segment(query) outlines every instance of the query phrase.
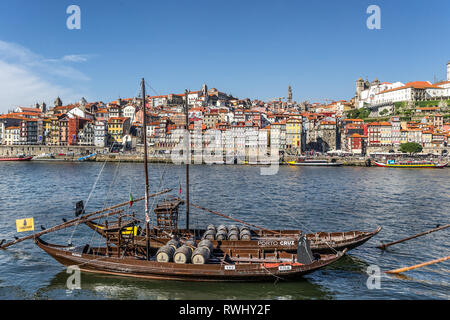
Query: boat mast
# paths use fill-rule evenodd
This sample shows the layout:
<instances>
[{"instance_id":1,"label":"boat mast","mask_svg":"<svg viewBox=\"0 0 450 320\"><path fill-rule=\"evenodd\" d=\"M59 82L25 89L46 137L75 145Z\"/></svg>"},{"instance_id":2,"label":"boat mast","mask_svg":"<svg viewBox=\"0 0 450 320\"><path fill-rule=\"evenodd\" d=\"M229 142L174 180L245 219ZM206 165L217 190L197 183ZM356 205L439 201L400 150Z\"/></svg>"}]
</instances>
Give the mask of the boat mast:
<instances>
[{"instance_id":1,"label":"boat mast","mask_svg":"<svg viewBox=\"0 0 450 320\"><path fill-rule=\"evenodd\" d=\"M146 100L145 85L145 81L143 77L141 84L142 90L143 112L143 124L144 146L144 156L145 178L145 210L146 232L146 256L148 261L150 257L149 250L149 234L150 230L149 225L150 220L149 215L149 207L148 202L149 186L148 169L148 165L147 136L147 132L146 109Z\"/></svg>"},{"instance_id":2,"label":"boat mast","mask_svg":"<svg viewBox=\"0 0 450 320\"><path fill-rule=\"evenodd\" d=\"M190 152L190 141L189 122L189 118L188 97L188 90L185 90L185 105L186 127L186 228L188 232L189 230L189 211L190 207L189 200L189 174Z\"/></svg>"}]
</instances>

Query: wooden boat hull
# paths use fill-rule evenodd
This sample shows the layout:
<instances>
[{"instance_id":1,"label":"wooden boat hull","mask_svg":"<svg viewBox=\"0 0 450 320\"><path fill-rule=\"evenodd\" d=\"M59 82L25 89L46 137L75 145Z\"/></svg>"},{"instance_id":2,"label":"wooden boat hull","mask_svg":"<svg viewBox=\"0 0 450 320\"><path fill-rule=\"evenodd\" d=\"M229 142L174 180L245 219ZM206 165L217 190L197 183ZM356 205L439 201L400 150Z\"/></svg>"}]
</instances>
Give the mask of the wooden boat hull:
<instances>
[{"instance_id":1,"label":"wooden boat hull","mask_svg":"<svg viewBox=\"0 0 450 320\"><path fill-rule=\"evenodd\" d=\"M141 260L133 257L117 257L101 255L99 248L92 248L89 253L80 252L73 250L69 247L49 244L37 237L34 242L44 251L64 266L77 266L84 272L149 279L165 280L217 282L224 282L243 281L247 282L256 281L272 281L276 278L283 280L295 279L324 267L338 260L344 255L345 251L332 255L325 255L307 265L296 263L277 262L271 263L249 263L223 264L219 263L198 265L192 264L179 264L172 262L165 263L154 261Z\"/></svg>"},{"instance_id":2,"label":"wooden boat hull","mask_svg":"<svg viewBox=\"0 0 450 320\"><path fill-rule=\"evenodd\" d=\"M278 234L273 234L265 232L252 232L252 240L212 240L214 247L224 251L231 249L252 249L259 248L267 251L282 250L288 252L296 252L298 243L298 239L301 232L300 230L273 230ZM381 231L382 227L378 227L376 230L368 232L360 231L338 232L321 232L305 235L310 242L311 250L316 253L320 253L324 254L328 253L332 254L345 249L350 250L355 248L365 243ZM160 247L166 244L171 238L167 235L154 231L151 235L153 246ZM195 238L197 242L201 240L201 237L206 230L197 229L188 231L182 229L178 231L182 235ZM89 227L104 237L106 236L103 225L97 224L93 222L85 222ZM146 246L146 237L137 235L135 240L139 246Z\"/></svg>"},{"instance_id":3,"label":"wooden boat hull","mask_svg":"<svg viewBox=\"0 0 450 320\"><path fill-rule=\"evenodd\" d=\"M34 157L24 157L22 158L0 158L0 161L29 161Z\"/></svg>"},{"instance_id":4,"label":"wooden boat hull","mask_svg":"<svg viewBox=\"0 0 450 320\"><path fill-rule=\"evenodd\" d=\"M397 164L389 164L381 163L374 161L375 165L379 167L394 168L443 168L447 166L447 163L443 164Z\"/></svg>"}]
</instances>

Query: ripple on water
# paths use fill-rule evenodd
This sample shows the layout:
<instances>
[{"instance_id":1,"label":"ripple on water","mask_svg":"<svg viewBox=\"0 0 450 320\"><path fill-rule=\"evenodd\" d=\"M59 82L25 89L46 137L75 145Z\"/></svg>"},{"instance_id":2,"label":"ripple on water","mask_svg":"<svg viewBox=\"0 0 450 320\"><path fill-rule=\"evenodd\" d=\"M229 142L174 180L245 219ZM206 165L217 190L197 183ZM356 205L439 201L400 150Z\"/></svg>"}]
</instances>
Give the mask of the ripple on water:
<instances>
[{"instance_id":1,"label":"ripple on water","mask_svg":"<svg viewBox=\"0 0 450 320\"><path fill-rule=\"evenodd\" d=\"M82 291L66 292L67 273L64 268L30 242L25 242L0 253L0 299L420 299L449 299L448 277L449 262L408 273L406 280L382 274L380 290L368 290L367 285L367 266L378 265L383 271L415 264L448 255L450 246L449 229L391 247L383 252L374 247L382 241L388 242L430 229L449 220L450 170L386 170L378 168L295 168L282 166L275 176L259 176L259 166L191 166L191 202L216 210L267 228L300 228L307 232L325 231L374 230L379 224L384 228L376 237L338 262L307 276L302 281L254 284L190 283L139 280L119 277L105 277L82 273ZM73 218L73 204L80 199L86 201L101 169L101 163L6 163L1 166L3 174L0 183L0 234L9 239L15 235L15 219L34 216L36 229L43 225L47 227L60 223L63 218ZM128 200L130 191L136 197L142 195L144 188L141 164L106 164L87 206L89 211L101 208L107 205ZM150 165L151 192L159 190L161 177L164 172L164 186L178 190L180 182L184 193L185 167L160 164ZM231 223L223 218L207 214L197 209L192 209L191 225L203 227L212 222L216 224ZM101 239L85 226L79 226L74 233L73 242L78 245L84 242L103 243ZM66 244L73 230L65 230L43 237L55 243ZM138 214L143 212L143 203L136 203L133 208ZM180 225L185 225L183 211L180 216Z\"/></svg>"}]
</instances>

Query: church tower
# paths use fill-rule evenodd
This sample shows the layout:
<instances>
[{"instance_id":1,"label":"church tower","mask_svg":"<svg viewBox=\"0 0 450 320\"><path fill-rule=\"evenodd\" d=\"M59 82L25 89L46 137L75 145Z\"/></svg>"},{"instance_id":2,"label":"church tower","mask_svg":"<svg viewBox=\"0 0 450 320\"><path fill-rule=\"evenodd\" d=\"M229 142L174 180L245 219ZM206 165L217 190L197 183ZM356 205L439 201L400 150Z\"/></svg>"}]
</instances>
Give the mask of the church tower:
<instances>
[{"instance_id":1,"label":"church tower","mask_svg":"<svg viewBox=\"0 0 450 320\"><path fill-rule=\"evenodd\" d=\"M448 61L447 64L447 81L450 81L450 61Z\"/></svg>"},{"instance_id":2,"label":"church tower","mask_svg":"<svg viewBox=\"0 0 450 320\"><path fill-rule=\"evenodd\" d=\"M54 103L54 107L59 107L63 105L62 101L61 101L60 97L57 97L57 98Z\"/></svg>"},{"instance_id":3,"label":"church tower","mask_svg":"<svg viewBox=\"0 0 450 320\"><path fill-rule=\"evenodd\" d=\"M208 88L206 84L203 84L201 91L202 91L202 94L204 98L204 106L207 106L209 101Z\"/></svg>"},{"instance_id":4,"label":"church tower","mask_svg":"<svg viewBox=\"0 0 450 320\"><path fill-rule=\"evenodd\" d=\"M290 85L288 88L288 103L292 103L292 89Z\"/></svg>"}]
</instances>

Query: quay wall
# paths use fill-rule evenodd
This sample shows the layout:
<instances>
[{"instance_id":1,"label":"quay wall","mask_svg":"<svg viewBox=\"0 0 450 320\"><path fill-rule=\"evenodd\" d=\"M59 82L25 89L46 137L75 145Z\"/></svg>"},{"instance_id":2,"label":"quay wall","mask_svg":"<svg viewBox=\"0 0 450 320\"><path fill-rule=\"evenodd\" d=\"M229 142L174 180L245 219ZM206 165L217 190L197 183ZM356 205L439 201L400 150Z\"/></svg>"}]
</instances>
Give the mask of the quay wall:
<instances>
[{"instance_id":1,"label":"quay wall","mask_svg":"<svg viewBox=\"0 0 450 320\"><path fill-rule=\"evenodd\" d=\"M100 153L107 152L109 148L104 148L92 146L59 146L37 145L13 145L15 146L0 145L0 156L15 156L23 154L29 156L38 156L44 154L65 154L72 153L76 155L86 155L94 153Z\"/></svg>"}]
</instances>

